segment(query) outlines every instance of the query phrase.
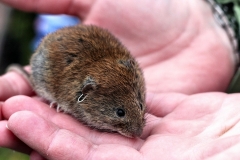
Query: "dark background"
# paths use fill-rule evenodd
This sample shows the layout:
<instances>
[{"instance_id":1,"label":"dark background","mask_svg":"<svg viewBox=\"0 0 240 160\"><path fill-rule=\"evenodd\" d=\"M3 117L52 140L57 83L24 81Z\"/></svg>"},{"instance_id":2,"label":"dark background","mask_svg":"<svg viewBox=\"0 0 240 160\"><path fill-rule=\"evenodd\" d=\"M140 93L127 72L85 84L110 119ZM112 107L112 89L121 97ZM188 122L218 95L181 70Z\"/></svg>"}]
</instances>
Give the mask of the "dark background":
<instances>
[{"instance_id":1,"label":"dark background","mask_svg":"<svg viewBox=\"0 0 240 160\"><path fill-rule=\"evenodd\" d=\"M0 2L0 70L1 76L5 72L6 68L9 64L16 63L23 65L29 64L29 58L33 52L31 45L34 35L34 22L36 15L32 13L27 13L12 9L3 5ZM8 149L4 148L0 148L0 160L28 160L30 156Z\"/></svg>"}]
</instances>

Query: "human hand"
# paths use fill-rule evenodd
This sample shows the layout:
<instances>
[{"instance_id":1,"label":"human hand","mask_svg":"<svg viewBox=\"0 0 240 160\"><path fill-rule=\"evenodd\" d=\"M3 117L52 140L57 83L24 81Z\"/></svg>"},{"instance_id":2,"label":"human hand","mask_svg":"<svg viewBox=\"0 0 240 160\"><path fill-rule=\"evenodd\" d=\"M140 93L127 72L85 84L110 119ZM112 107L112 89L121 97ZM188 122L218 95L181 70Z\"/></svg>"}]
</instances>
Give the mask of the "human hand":
<instances>
[{"instance_id":1,"label":"human hand","mask_svg":"<svg viewBox=\"0 0 240 160\"><path fill-rule=\"evenodd\" d=\"M30 96L34 95L33 91L30 86L25 79L18 74L13 72L10 72L0 77L0 101L4 101L8 98L13 96L21 94ZM14 135L13 135L11 131L7 130L6 129L7 120L5 119L4 118L2 112L2 107L3 103L1 102L0 103L0 133L1 137L0 144L1 147L5 147L15 149L13 146L19 145L21 146L25 146L23 142L22 142ZM28 147L23 147L21 148L15 148L19 151L24 152L29 152L32 150ZM11 139L11 141L8 140Z\"/></svg>"},{"instance_id":2,"label":"human hand","mask_svg":"<svg viewBox=\"0 0 240 160\"><path fill-rule=\"evenodd\" d=\"M196 1L186 0L184 5L181 1L181 7L176 7L180 1L175 0L169 1L159 1L158 4L147 4L147 1L142 4L137 1L133 1L129 2L125 1L120 2L106 1L76 1L71 5L71 1L52 1L40 0L37 5L36 2L21 3L21 1L5 0L0 1L8 3L25 10L31 11L74 14L79 16L85 24L94 24L108 29L114 34L126 45L141 64L146 78L147 86L147 92L152 91L156 93L171 91L190 94L207 91L211 91L216 90L221 91L225 90L234 72L234 65L230 45L224 31L214 23L210 9L204 3L204 1ZM46 131L55 131L54 128L67 137L65 142L77 137L75 145L79 142L87 142L82 146L85 150L78 155L84 156L85 151L95 151L91 149L97 147L97 152L91 152L98 156L105 148L111 147L107 153L117 156L114 153L119 151L109 152L115 147L120 151L117 155L125 156L128 152L133 156L146 155L151 152L145 152L146 146L152 153L151 149L155 144L166 148L162 148L158 153L163 150L166 155L167 143L173 145L171 153L179 151L188 156L188 152L199 149L198 154L205 152L207 156L215 154L218 150L210 153L207 146L220 146L213 143L221 141L221 137L210 139L208 143L201 140L213 136L211 132L200 138L202 143L194 139L194 134L186 137L189 141L176 135L167 135L166 138L162 131L159 135L151 130L151 126L160 119L156 117L152 123L147 123L143 139L131 140L123 140L115 137L116 135L101 133L99 137L97 133L89 134L90 138L83 135L79 134L80 130L76 131L69 129L68 127L72 121L61 127L50 119L45 120L40 118L41 114L36 111L28 112L17 112L18 110L10 107L14 107L15 103L11 104L12 98L4 106L8 112L4 111L3 114L6 119L15 112L17 113L9 120L9 128L15 134L20 133L18 129L16 121L19 117L27 122L19 124L18 126L24 125L33 126L28 124L28 118L49 126ZM21 140L44 156L45 154L43 141L39 142L41 136L37 139L28 139L27 135L22 132L24 137L18 136ZM174 105L170 106L172 99L165 105L148 105L150 111L160 110L169 111L167 114L161 114L167 117ZM24 94L28 95L29 87L25 87L17 81L17 85L21 89L14 90L7 95L2 100L24 91ZM11 144L14 141L8 137L3 143L7 143L9 147L19 149L19 143ZM2 121L0 126L1 132L11 133L5 127L6 121ZM59 150L53 153L54 145L48 152L54 159L56 154L60 154ZM219 152L220 155L228 154L227 145L223 145L223 152ZM171 124L171 119L165 120L165 127ZM30 148L26 145L23 150L30 154ZM39 132L38 128L31 128L31 133ZM231 140L227 139L225 143L238 142L237 140ZM196 144L197 149L189 147L189 144ZM20 110L25 109L23 105L18 105L18 109ZM128 151L121 155L122 149L127 149ZM190 111L182 110L181 114L186 113ZM18 115L19 114L26 114L25 118ZM155 127L164 126L164 122L160 124ZM23 126L24 129L29 131L30 128ZM92 136L96 135L98 143ZM27 100L23 96L18 99ZM195 100L202 104L201 99ZM61 148L67 152L67 147ZM232 146L229 151L237 147ZM70 153L74 156L78 152ZM30 146L35 144L39 144L39 146ZM210 120L206 118L206 124ZM181 130L176 126L175 130ZM159 97L161 101L165 98ZM57 6L54 10L52 6ZM219 62L221 62L221 66L219 68ZM190 131L195 129L190 127ZM212 126L206 126L208 129ZM215 129L216 125L211 127ZM177 150L178 147L183 149ZM155 156L153 152L151 156Z\"/></svg>"},{"instance_id":3,"label":"human hand","mask_svg":"<svg viewBox=\"0 0 240 160\"><path fill-rule=\"evenodd\" d=\"M48 1L44 0L34 1L27 1L21 0L17 1L13 0L0 0L15 7L26 11L54 13L59 13L74 14L81 18L84 24L94 24L108 29L122 41L141 64L146 78L147 86L147 90L156 93L169 91L190 94L208 91L224 91L227 87L233 75L235 68L231 46L224 30L220 28L214 20L209 6L204 1L196 0L186 0L181 2L177 0L165 1L128 1L117 1L105 0L85 1L81 0L75 1L68 0L62 1Z\"/></svg>"},{"instance_id":4,"label":"human hand","mask_svg":"<svg viewBox=\"0 0 240 160\"><path fill-rule=\"evenodd\" d=\"M239 133L239 123L240 115L239 94L229 95L222 93L206 93L189 96L181 94L169 93L162 94L154 94L148 95L148 106L147 123L143 134L141 138L131 139L112 133L100 132L92 130L78 122L71 117L65 114L56 112L45 104L37 100L23 96L14 97L6 101L3 106L3 114L4 118L9 119L7 123L10 130L22 141L27 145L36 151L31 158L33 159L40 156L40 155L47 159L65 159L155 159L192 159L227 159L239 159L240 155L238 151L240 138ZM16 149L27 148L16 143L12 146ZM12 143L12 138L4 140Z\"/></svg>"},{"instance_id":5,"label":"human hand","mask_svg":"<svg viewBox=\"0 0 240 160\"><path fill-rule=\"evenodd\" d=\"M155 95L148 94L147 103L148 108L147 119L147 123L141 139L128 139L119 135L109 133L99 132L92 130L78 122L69 116L61 113L57 113L45 104L35 99L23 96L13 97L5 102L2 109L2 119L6 120L0 122L0 135L5 138L0 141L0 146L11 148L26 153L31 154L31 159L40 158L44 157L50 159L85 158L84 156L88 155L93 157L104 156L111 158L119 155L123 155L127 158L132 157L138 159L144 156L148 159L157 157L164 153L163 159L176 158L171 156L178 156L178 159L185 159L194 157L201 157L198 159L214 156L237 156L233 158L238 158L237 152L234 152L237 147L238 142L237 137L238 131L238 101L239 95L228 95L221 93L211 93L188 96L181 94L172 94L164 93L159 95ZM6 87L4 91L10 95L18 94L27 90L31 91L30 86L26 85L24 80L18 73L10 72L0 78L1 83L11 86L17 82L17 86L14 91ZM79 148L81 145L81 152L73 152L72 148ZM71 143L70 147L66 146L67 142ZM116 148L115 152L108 148ZM158 147L159 152L153 150ZM10 132L6 127L7 122ZM57 133L50 136L51 132ZM25 94L31 96L31 92ZM86 151L93 154L86 154ZM10 79L15 79L14 83ZM125 155L120 153L125 151ZM111 155L104 154L102 153L107 153Z\"/></svg>"}]
</instances>

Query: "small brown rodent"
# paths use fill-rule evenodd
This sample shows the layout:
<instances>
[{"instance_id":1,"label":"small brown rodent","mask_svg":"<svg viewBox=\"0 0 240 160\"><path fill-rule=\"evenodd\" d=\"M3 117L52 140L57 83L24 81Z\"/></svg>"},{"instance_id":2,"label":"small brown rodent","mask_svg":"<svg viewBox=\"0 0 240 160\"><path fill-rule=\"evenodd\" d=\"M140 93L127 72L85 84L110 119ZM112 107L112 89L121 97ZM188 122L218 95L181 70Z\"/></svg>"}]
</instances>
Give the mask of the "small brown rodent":
<instances>
[{"instance_id":1,"label":"small brown rodent","mask_svg":"<svg viewBox=\"0 0 240 160\"><path fill-rule=\"evenodd\" d=\"M111 34L107 31L96 26L78 25L61 29L45 37L31 58L30 64L32 71L30 75L30 81L37 94L49 101L57 103L57 108L73 116L80 121L93 128L106 131L117 132L128 137L136 137L141 135L145 122L144 116L145 112L145 84L142 72L138 64L127 49Z\"/></svg>"}]
</instances>

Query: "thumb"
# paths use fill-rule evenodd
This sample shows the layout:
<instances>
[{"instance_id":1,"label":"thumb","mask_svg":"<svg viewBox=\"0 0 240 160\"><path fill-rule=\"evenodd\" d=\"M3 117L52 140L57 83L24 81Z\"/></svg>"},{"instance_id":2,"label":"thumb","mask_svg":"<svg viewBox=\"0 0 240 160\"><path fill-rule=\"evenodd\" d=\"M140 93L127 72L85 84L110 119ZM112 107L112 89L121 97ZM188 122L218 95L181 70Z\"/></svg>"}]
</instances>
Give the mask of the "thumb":
<instances>
[{"instance_id":1,"label":"thumb","mask_svg":"<svg viewBox=\"0 0 240 160\"><path fill-rule=\"evenodd\" d=\"M56 0L16 0L0 0L0 2L5 3L15 8L26 11L33 12L37 12L57 14L61 14L66 13L64 14L78 15L80 19L84 19L85 17L88 13L90 9L93 4L94 0L87 0L89 1L81 0L76 1L74 0L60 0L62 1Z\"/></svg>"}]
</instances>

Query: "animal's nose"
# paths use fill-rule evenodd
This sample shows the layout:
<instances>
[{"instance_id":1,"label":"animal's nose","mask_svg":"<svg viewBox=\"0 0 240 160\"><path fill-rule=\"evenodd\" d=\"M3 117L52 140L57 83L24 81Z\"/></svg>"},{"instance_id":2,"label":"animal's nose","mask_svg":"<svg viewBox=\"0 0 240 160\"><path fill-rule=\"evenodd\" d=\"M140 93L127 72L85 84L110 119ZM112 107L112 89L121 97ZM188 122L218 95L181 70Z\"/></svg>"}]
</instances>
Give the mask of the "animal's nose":
<instances>
[{"instance_id":1,"label":"animal's nose","mask_svg":"<svg viewBox=\"0 0 240 160\"><path fill-rule=\"evenodd\" d=\"M143 132L143 128L142 127L138 127L134 129L133 132L132 132L134 137L138 137L141 136L142 132Z\"/></svg>"}]
</instances>

